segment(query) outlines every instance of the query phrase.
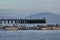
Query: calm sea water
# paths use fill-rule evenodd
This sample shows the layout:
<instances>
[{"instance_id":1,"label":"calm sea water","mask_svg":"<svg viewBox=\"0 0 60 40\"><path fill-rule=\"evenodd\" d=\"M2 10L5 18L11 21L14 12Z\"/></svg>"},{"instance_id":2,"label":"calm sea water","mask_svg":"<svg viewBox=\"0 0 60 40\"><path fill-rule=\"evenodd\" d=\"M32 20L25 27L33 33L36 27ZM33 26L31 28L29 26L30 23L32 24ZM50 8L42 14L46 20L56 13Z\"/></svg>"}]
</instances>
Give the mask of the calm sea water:
<instances>
[{"instance_id":1,"label":"calm sea water","mask_svg":"<svg viewBox=\"0 0 60 40\"><path fill-rule=\"evenodd\" d=\"M18 31L0 31L0 40L60 40L60 30L20 30Z\"/></svg>"}]
</instances>

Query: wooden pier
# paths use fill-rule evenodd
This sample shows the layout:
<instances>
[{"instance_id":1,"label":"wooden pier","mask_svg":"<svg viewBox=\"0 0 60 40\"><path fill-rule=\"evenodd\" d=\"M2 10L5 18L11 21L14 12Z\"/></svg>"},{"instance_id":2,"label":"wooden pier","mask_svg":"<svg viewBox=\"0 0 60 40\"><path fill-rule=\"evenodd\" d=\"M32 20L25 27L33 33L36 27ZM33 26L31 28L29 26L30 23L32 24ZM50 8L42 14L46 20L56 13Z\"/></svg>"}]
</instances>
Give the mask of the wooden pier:
<instances>
[{"instance_id":1,"label":"wooden pier","mask_svg":"<svg viewBox=\"0 0 60 40\"><path fill-rule=\"evenodd\" d=\"M46 20L44 19L0 19L0 24L5 23L6 25L6 23L10 24L11 22L11 24L15 23L16 25L16 23L21 24L27 24L38 23L46 23Z\"/></svg>"}]
</instances>

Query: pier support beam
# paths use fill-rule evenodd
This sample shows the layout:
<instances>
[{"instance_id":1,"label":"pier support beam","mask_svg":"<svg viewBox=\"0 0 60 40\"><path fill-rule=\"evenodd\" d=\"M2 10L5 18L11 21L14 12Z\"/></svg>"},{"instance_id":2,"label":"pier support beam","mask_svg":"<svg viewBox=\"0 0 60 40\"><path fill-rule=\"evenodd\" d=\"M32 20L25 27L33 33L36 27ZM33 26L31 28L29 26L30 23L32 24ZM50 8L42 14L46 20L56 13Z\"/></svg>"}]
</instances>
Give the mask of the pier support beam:
<instances>
[{"instance_id":1,"label":"pier support beam","mask_svg":"<svg viewBox=\"0 0 60 40\"><path fill-rule=\"evenodd\" d=\"M10 24L10 21L8 19L8 24Z\"/></svg>"},{"instance_id":2,"label":"pier support beam","mask_svg":"<svg viewBox=\"0 0 60 40\"><path fill-rule=\"evenodd\" d=\"M0 20L0 24L2 24L2 20Z\"/></svg>"},{"instance_id":3,"label":"pier support beam","mask_svg":"<svg viewBox=\"0 0 60 40\"><path fill-rule=\"evenodd\" d=\"M13 24L13 20L11 20L12 25Z\"/></svg>"},{"instance_id":4,"label":"pier support beam","mask_svg":"<svg viewBox=\"0 0 60 40\"><path fill-rule=\"evenodd\" d=\"M4 24L6 24L6 20L4 20Z\"/></svg>"}]
</instances>

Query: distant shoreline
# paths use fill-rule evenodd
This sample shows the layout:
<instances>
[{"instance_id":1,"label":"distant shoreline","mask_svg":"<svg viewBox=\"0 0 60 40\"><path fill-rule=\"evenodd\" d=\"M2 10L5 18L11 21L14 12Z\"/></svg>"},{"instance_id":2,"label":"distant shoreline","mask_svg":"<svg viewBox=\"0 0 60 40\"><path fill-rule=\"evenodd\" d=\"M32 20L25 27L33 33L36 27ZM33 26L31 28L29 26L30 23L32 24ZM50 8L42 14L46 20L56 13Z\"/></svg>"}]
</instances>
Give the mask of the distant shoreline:
<instances>
[{"instance_id":1,"label":"distant shoreline","mask_svg":"<svg viewBox=\"0 0 60 40\"><path fill-rule=\"evenodd\" d=\"M31 27L25 28L13 27L6 27L2 30L55 30L60 30L60 27L48 27L38 28L40 27L36 28L38 27L35 28ZM1 31L2 29L0 27Z\"/></svg>"}]
</instances>

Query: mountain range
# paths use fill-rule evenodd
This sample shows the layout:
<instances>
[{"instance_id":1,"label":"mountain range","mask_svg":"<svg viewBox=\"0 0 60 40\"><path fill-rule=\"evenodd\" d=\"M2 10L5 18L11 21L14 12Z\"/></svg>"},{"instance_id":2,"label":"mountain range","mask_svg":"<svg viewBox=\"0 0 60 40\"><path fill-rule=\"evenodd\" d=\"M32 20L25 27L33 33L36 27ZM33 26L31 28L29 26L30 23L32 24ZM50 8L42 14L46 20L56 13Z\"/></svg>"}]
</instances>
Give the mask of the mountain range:
<instances>
[{"instance_id":1,"label":"mountain range","mask_svg":"<svg viewBox=\"0 0 60 40\"><path fill-rule=\"evenodd\" d=\"M28 18L32 19L35 18L33 19L38 19L45 18L47 23L56 24L60 24L60 15L55 14L48 12L45 12L41 13L35 14L28 16Z\"/></svg>"}]
</instances>

